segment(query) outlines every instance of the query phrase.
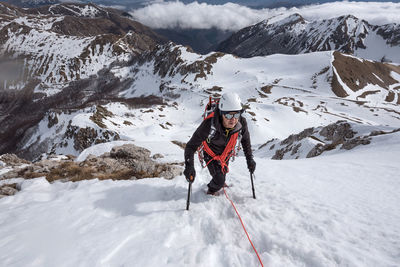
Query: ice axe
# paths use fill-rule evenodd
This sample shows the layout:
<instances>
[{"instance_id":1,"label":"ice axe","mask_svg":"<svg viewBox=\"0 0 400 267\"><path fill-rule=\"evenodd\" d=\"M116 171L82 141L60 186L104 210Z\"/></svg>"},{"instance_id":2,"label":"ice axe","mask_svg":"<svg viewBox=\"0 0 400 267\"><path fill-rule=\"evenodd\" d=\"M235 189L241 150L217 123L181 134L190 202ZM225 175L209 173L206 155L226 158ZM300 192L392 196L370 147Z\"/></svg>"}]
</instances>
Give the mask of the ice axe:
<instances>
[{"instance_id":1,"label":"ice axe","mask_svg":"<svg viewBox=\"0 0 400 267\"><path fill-rule=\"evenodd\" d=\"M186 210L189 210L190 201L191 189L192 184L194 179L193 180L193 176L190 176L190 182L189 180L188 190L187 201Z\"/></svg>"}]
</instances>

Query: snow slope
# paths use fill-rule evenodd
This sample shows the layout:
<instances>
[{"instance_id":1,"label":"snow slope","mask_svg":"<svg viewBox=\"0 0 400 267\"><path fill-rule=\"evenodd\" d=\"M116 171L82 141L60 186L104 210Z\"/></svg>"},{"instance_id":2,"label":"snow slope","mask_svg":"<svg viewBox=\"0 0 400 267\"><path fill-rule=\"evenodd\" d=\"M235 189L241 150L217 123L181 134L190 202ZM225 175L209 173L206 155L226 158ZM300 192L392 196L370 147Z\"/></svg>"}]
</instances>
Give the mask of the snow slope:
<instances>
[{"instance_id":1,"label":"snow slope","mask_svg":"<svg viewBox=\"0 0 400 267\"><path fill-rule=\"evenodd\" d=\"M185 47L172 45L157 50L160 54L167 50L177 50L179 55L173 62L182 62L178 64L172 64L164 77L157 72L157 66L162 64L154 57L147 63L113 67L112 71L119 79L134 79L134 83L119 95L124 98L137 98L156 95L163 98L163 104L146 108L136 108L117 101L103 106L114 115L104 117L103 122L106 128L97 125L90 119L96 111L95 105L76 111L61 111L55 114L50 111L35 128L31 129L33 133L22 147L28 148L34 144L46 143L49 152L78 155L81 151L76 149L71 136L62 135L68 127L91 128L100 133L106 131L118 134L122 140L150 141L155 140L166 142L174 141L187 142L196 127L201 121L201 114L210 95L232 91L238 93L244 103L248 108L245 113L252 136L252 143L255 148L273 138L284 139L289 135L300 132L306 128L326 125L343 119L365 125L400 127L400 110L397 104L400 94L398 89L400 82L394 83L388 89L369 83L354 93L337 75L338 70L331 64L335 57L331 51L294 55L273 55L264 57L238 58L231 55L220 55L216 54L200 55L188 52ZM201 65L214 56L216 62L210 65L210 71L204 71L204 77L199 77L199 71L191 72L184 69L195 69L196 64ZM331 82L334 72L348 97L337 97L333 91ZM400 75L393 71L392 79L399 81ZM49 118L57 117L58 124L49 123ZM393 100L385 100L391 91ZM360 79L366 79L361 72ZM160 61L167 61L162 56Z\"/></svg>"},{"instance_id":2,"label":"snow slope","mask_svg":"<svg viewBox=\"0 0 400 267\"><path fill-rule=\"evenodd\" d=\"M0 250L7 253L0 253L0 262L6 266L258 266L259 262L245 235L233 209L225 196L209 197L203 193L210 178L209 173L196 165L198 174L193 189L190 211L186 211L187 182L182 176L172 180L156 179L146 179L135 181L87 181L49 184L44 178L23 181L20 193L0 200ZM236 205L265 266L396 266L400 260L400 232L398 226L400 221L399 194L400 182L398 174L400 170L397 159L400 155L400 134L381 136L372 145L358 147L349 152L309 159L277 161L256 157L257 165L255 184L257 199L251 198L251 185L244 158L239 157L231 166L227 181L231 186L227 192ZM181 160L180 156L173 153L169 159Z\"/></svg>"}]
</instances>

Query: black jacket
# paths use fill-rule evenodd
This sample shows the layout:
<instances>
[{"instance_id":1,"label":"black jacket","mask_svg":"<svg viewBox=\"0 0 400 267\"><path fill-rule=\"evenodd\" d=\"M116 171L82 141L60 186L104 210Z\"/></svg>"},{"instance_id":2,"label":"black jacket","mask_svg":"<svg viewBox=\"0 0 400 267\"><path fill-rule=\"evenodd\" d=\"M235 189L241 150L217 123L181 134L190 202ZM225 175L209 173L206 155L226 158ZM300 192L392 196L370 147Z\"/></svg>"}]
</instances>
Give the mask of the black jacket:
<instances>
[{"instance_id":1,"label":"black jacket","mask_svg":"<svg viewBox=\"0 0 400 267\"><path fill-rule=\"evenodd\" d=\"M213 152L218 155L222 154L229 140L233 133L240 131L242 136L241 143L245 155L247 160L249 160L253 158L251 147L250 136L248 130L247 123L246 119L241 116L236 126L231 130L227 130L223 127L222 123L222 119L218 109L214 113L214 118L210 118L203 121L197 129L187 144L185 150L184 154L185 158L185 164L193 164L194 160L194 154L203 141L205 141L209 135L212 122L214 119L214 125L216 129L216 133L208 145Z\"/></svg>"}]
</instances>

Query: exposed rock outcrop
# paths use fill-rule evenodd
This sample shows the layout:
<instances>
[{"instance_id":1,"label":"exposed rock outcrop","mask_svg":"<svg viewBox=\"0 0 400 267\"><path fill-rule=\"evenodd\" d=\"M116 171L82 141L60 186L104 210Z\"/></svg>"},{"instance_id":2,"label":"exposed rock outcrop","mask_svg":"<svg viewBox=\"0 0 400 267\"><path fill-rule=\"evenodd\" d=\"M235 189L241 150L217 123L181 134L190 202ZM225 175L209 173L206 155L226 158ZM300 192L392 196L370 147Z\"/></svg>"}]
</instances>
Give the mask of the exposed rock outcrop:
<instances>
[{"instance_id":1,"label":"exposed rock outcrop","mask_svg":"<svg viewBox=\"0 0 400 267\"><path fill-rule=\"evenodd\" d=\"M3 155L0 158L8 166L14 167L10 171L4 174L0 175L0 180L3 180L22 177L26 179L30 179L44 176L50 182L57 180L66 181L77 181L97 178L102 180L107 179L119 180L149 178L160 177L167 179L171 179L182 173L181 163L161 163L154 160L154 158L163 157L159 154L155 157L150 157L151 152L144 148L136 146L132 144L128 144L112 148L111 152L96 157L91 155L81 162L75 162L71 156L60 160L51 160L47 159L32 163L20 159L14 155Z\"/></svg>"},{"instance_id":2,"label":"exposed rock outcrop","mask_svg":"<svg viewBox=\"0 0 400 267\"><path fill-rule=\"evenodd\" d=\"M144 64L146 62L150 62L154 64L154 72L163 78L168 75L173 76L179 73L183 76L190 74L195 74L194 81L201 78L206 78L207 75L210 74L214 63L217 62L218 58L222 57L225 53L218 52L212 53L205 57L199 57L199 59L189 63L186 62L181 58L182 52L186 50L188 52L193 53L193 50L189 47L178 46L171 42L170 43L156 46L157 48L150 52L144 54L139 60L139 66ZM184 78L182 82L188 82Z\"/></svg>"},{"instance_id":3,"label":"exposed rock outcrop","mask_svg":"<svg viewBox=\"0 0 400 267\"><path fill-rule=\"evenodd\" d=\"M4 165L13 166L19 166L23 164L30 164L31 162L24 159L19 158L19 157L14 154L2 154L4 155L0 155L0 160L6 164Z\"/></svg>"},{"instance_id":4,"label":"exposed rock outcrop","mask_svg":"<svg viewBox=\"0 0 400 267\"><path fill-rule=\"evenodd\" d=\"M11 184L6 184L0 185L0 199L6 196L11 196L16 194L20 189L17 183L13 183Z\"/></svg>"},{"instance_id":5,"label":"exposed rock outcrop","mask_svg":"<svg viewBox=\"0 0 400 267\"><path fill-rule=\"evenodd\" d=\"M385 101L400 105L399 79L394 77L400 77L400 66L392 64L363 60L350 56L345 55L338 52L333 53L334 58L332 65L335 71L334 71L332 79L332 91L339 97L346 97L353 92L362 91L357 95L357 100L361 101L365 100L368 95L378 94L385 94L386 96ZM370 90L362 90L368 86L370 86Z\"/></svg>"},{"instance_id":6,"label":"exposed rock outcrop","mask_svg":"<svg viewBox=\"0 0 400 267\"><path fill-rule=\"evenodd\" d=\"M271 158L279 160L288 159L309 158L318 156L327 151L344 149L345 150L349 150L361 145L367 145L371 143L372 137L380 135L395 133L400 131L400 129L384 130L379 131L373 130L367 126L363 127L354 123L350 123L345 121L338 121L324 127L308 128L297 134L290 135L289 137L281 141L274 139L269 141L258 149L261 150L268 151L273 154ZM356 131L355 128L361 129Z\"/></svg>"}]
</instances>

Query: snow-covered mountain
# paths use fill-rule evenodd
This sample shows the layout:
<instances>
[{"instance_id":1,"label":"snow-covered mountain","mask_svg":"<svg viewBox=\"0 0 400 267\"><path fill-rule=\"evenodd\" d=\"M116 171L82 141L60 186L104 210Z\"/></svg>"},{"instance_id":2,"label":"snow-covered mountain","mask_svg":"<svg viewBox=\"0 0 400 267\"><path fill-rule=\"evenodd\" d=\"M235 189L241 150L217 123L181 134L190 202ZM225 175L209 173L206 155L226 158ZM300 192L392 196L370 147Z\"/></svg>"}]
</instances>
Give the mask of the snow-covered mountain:
<instances>
[{"instance_id":1,"label":"snow-covered mountain","mask_svg":"<svg viewBox=\"0 0 400 267\"><path fill-rule=\"evenodd\" d=\"M158 43L163 41L162 37L153 32L148 28L122 15L120 11L102 8L92 4L62 4L29 9L22 9L0 3L1 14L0 19L0 51L3 67L6 71L2 73L0 88L4 90L21 90L29 86L37 98L55 94L67 86L72 81L88 78L92 75L96 75L98 71L116 61L127 61L132 57L152 48Z\"/></svg>"},{"instance_id":2,"label":"snow-covered mountain","mask_svg":"<svg viewBox=\"0 0 400 267\"><path fill-rule=\"evenodd\" d=\"M370 24L366 21L350 15L330 19L311 21L307 21L298 13L282 19L281 16L276 17L245 28L232 35L231 37L219 44L217 50L222 52L231 53L242 57L263 56L279 53L286 54L294 54L335 50L340 52L357 56L362 58L385 62L400 62L400 26L396 23L379 26Z\"/></svg>"},{"instance_id":3,"label":"snow-covered mountain","mask_svg":"<svg viewBox=\"0 0 400 267\"><path fill-rule=\"evenodd\" d=\"M30 123L20 139L14 139L14 143L20 154L33 159L44 153L69 154L77 155L84 149L96 143L114 140L158 140L186 142L191 134L192 128L183 127L200 121L201 112L210 95L217 95L227 90L237 92L246 104L248 117L253 134L253 143L260 145L272 138L283 139L308 127L327 125L341 119L367 125L389 125L393 127L399 126L400 76L399 67L395 65L370 61L345 55L338 52L321 52L298 55L277 55L244 59L221 53L211 53L207 55L201 55L194 53L188 48L170 43L143 54L129 64L114 65L109 71L102 74L103 79L91 81L98 88L92 89L93 85L82 82L63 90L62 94L37 101L27 107L29 111L35 110L36 122ZM59 96L67 98L66 102L60 103ZM16 110L13 116L18 117L20 110ZM12 126L7 134L12 135ZM42 109L44 102L48 109ZM86 92L82 92L82 88L87 88ZM103 84L108 79L110 84Z\"/></svg>"},{"instance_id":4,"label":"snow-covered mountain","mask_svg":"<svg viewBox=\"0 0 400 267\"><path fill-rule=\"evenodd\" d=\"M59 3L64 2L81 2L79 1L68 1L50 0L4 0L6 1L1 1L3 2L14 5L15 6L26 8L36 7L46 5L50 5Z\"/></svg>"},{"instance_id":5,"label":"snow-covered mountain","mask_svg":"<svg viewBox=\"0 0 400 267\"><path fill-rule=\"evenodd\" d=\"M93 99L102 99L106 93L114 90L120 86L118 80L104 74L111 64L118 62L123 64L142 53L153 48L166 40L148 28L126 17L121 11L102 8L92 4L63 4L27 9L18 8L4 3L0 3L0 65L1 69L0 78L0 120L3 127L0 131L1 139L1 151L16 151L20 149L13 140L23 138L26 130L41 120L44 114L53 108L76 108ZM103 69L103 75L98 74Z\"/></svg>"}]
</instances>

